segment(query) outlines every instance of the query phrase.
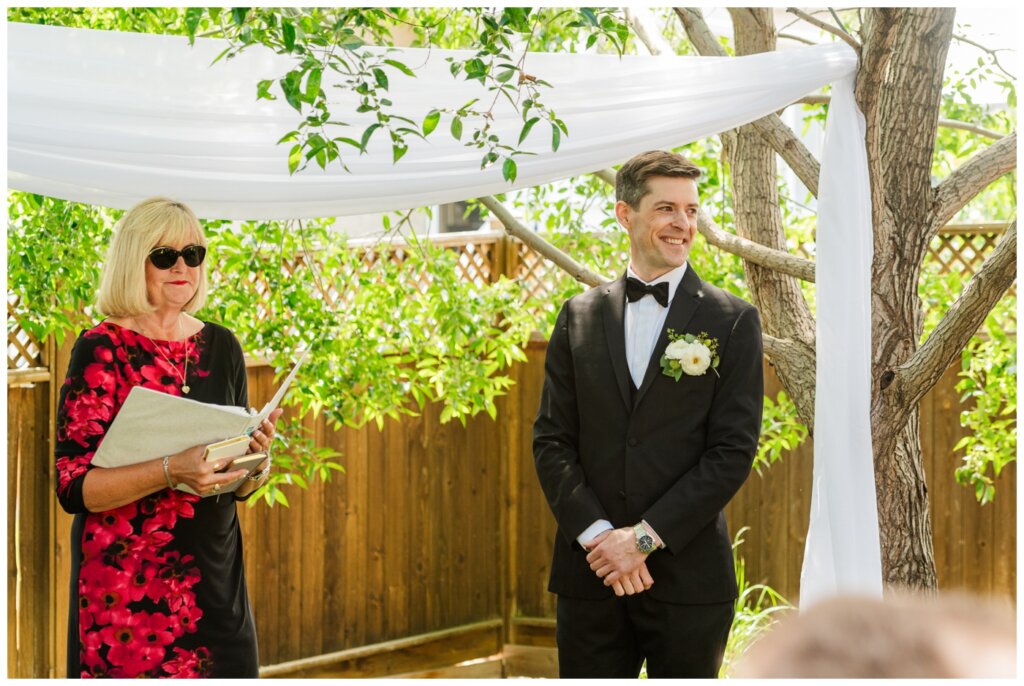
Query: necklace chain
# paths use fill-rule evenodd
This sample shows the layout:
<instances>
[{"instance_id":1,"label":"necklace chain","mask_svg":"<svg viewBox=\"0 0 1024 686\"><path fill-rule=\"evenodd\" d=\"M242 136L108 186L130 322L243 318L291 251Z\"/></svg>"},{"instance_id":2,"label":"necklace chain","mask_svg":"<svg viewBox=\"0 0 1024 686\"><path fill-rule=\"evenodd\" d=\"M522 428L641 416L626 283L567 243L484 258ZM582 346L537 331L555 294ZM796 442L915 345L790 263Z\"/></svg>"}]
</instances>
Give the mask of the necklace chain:
<instances>
[{"instance_id":1,"label":"necklace chain","mask_svg":"<svg viewBox=\"0 0 1024 686\"><path fill-rule=\"evenodd\" d=\"M162 350L156 340L151 337L141 325L138 325L143 334L150 338L154 345L154 348L157 352L168 364L174 371L176 376L179 376L181 383L181 390L183 394L189 394L190 387L187 383L188 362L189 356L188 343L188 339L183 339L185 343L184 366L184 372L179 375L177 366L172 361ZM183 331L180 314L177 321L179 338L183 336Z\"/></svg>"}]
</instances>

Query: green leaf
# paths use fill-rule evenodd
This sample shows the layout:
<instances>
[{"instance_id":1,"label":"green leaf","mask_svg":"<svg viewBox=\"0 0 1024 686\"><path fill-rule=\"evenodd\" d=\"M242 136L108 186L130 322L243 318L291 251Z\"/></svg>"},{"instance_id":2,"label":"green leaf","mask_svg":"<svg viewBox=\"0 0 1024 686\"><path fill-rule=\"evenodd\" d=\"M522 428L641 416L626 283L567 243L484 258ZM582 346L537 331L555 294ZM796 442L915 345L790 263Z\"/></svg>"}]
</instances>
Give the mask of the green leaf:
<instances>
[{"instance_id":1,"label":"green leaf","mask_svg":"<svg viewBox=\"0 0 1024 686\"><path fill-rule=\"evenodd\" d=\"M482 80L486 74L486 66L484 62L478 58L474 58L465 62L466 76L467 79L478 79Z\"/></svg>"},{"instance_id":2,"label":"green leaf","mask_svg":"<svg viewBox=\"0 0 1024 686\"><path fill-rule=\"evenodd\" d=\"M588 38L586 42L586 49L590 49L595 44L598 39L598 34L591 34Z\"/></svg>"},{"instance_id":3,"label":"green leaf","mask_svg":"<svg viewBox=\"0 0 1024 686\"><path fill-rule=\"evenodd\" d=\"M381 124L375 123L365 129L362 135L360 144L360 148L362 152L366 151L368 143L374 131L381 127Z\"/></svg>"},{"instance_id":4,"label":"green leaf","mask_svg":"<svg viewBox=\"0 0 1024 686\"><path fill-rule=\"evenodd\" d=\"M197 29L204 12L204 9L200 7L188 7L185 13L185 24L190 40L190 44L194 43L195 33Z\"/></svg>"},{"instance_id":5,"label":"green leaf","mask_svg":"<svg viewBox=\"0 0 1024 686\"><path fill-rule=\"evenodd\" d=\"M526 121L521 131L518 141L518 145L522 145L528 136L530 132L533 127L540 119L539 117L532 117Z\"/></svg>"},{"instance_id":6,"label":"green leaf","mask_svg":"<svg viewBox=\"0 0 1024 686\"><path fill-rule=\"evenodd\" d=\"M258 82L257 89L257 99L277 100L277 98L269 92L269 88L273 85L273 81L270 79L266 79Z\"/></svg>"},{"instance_id":7,"label":"green leaf","mask_svg":"<svg viewBox=\"0 0 1024 686\"><path fill-rule=\"evenodd\" d=\"M296 144L290 149L288 160L289 173L293 175L302 159L302 145Z\"/></svg>"},{"instance_id":8,"label":"green leaf","mask_svg":"<svg viewBox=\"0 0 1024 686\"><path fill-rule=\"evenodd\" d=\"M333 140L340 143L344 143L351 146L361 150L362 148L360 142L348 137L336 137L331 140Z\"/></svg>"},{"instance_id":9,"label":"green leaf","mask_svg":"<svg viewBox=\"0 0 1024 686\"><path fill-rule=\"evenodd\" d=\"M455 117L452 122L450 128L451 134L456 140L461 140L462 131L463 131L462 121L461 117Z\"/></svg>"},{"instance_id":10,"label":"green leaf","mask_svg":"<svg viewBox=\"0 0 1024 686\"><path fill-rule=\"evenodd\" d=\"M408 67L404 64L396 60L390 59L384 59L383 62L393 67L401 72L406 75L412 77L416 76L414 72Z\"/></svg>"},{"instance_id":11,"label":"green leaf","mask_svg":"<svg viewBox=\"0 0 1024 686\"><path fill-rule=\"evenodd\" d=\"M310 69L307 79L305 95L305 100L310 103L314 103L319 94L322 75L322 68L317 67Z\"/></svg>"},{"instance_id":12,"label":"green leaf","mask_svg":"<svg viewBox=\"0 0 1024 686\"><path fill-rule=\"evenodd\" d=\"M355 35L349 34L339 43L339 47L348 51L353 51L365 45L365 41Z\"/></svg>"},{"instance_id":13,"label":"green leaf","mask_svg":"<svg viewBox=\"0 0 1024 686\"><path fill-rule=\"evenodd\" d=\"M296 32L294 27L290 21L284 20L282 24L282 37L286 51L291 52L295 46Z\"/></svg>"},{"instance_id":14,"label":"green leaf","mask_svg":"<svg viewBox=\"0 0 1024 686\"><path fill-rule=\"evenodd\" d=\"M389 84L387 76L383 70L379 68L373 68L372 71L373 74L378 87L384 90L388 90L388 84Z\"/></svg>"},{"instance_id":15,"label":"green leaf","mask_svg":"<svg viewBox=\"0 0 1024 686\"><path fill-rule=\"evenodd\" d=\"M393 163L397 163L405 154L408 150L408 146L393 145Z\"/></svg>"},{"instance_id":16,"label":"green leaf","mask_svg":"<svg viewBox=\"0 0 1024 686\"><path fill-rule=\"evenodd\" d=\"M232 8L231 13L234 24L239 27L242 27L245 22L245 19L248 12L249 8Z\"/></svg>"},{"instance_id":17,"label":"green leaf","mask_svg":"<svg viewBox=\"0 0 1024 686\"><path fill-rule=\"evenodd\" d=\"M503 165L502 173L505 180L512 184L515 181L517 173L517 166L515 161L511 158L507 158Z\"/></svg>"},{"instance_id":18,"label":"green leaf","mask_svg":"<svg viewBox=\"0 0 1024 686\"><path fill-rule=\"evenodd\" d=\"M557 151L560 144L561 138L561 132L557 125L552 124L551 128L552 130L552 150Z\"/></svg>"},{"instance_id":19,"label":"green leaf","mask_svg":"<svg viewBox=\"0 0 1024 686\"><path fill-rule=\"evenodd\" d=\"M441 112L435 109L428 113L423 121L422 130L424 136L428 135L434 131L438 125Z\"/></svg>"},{"instance_id":20,"label":"green leaf","mask_svg":"<svg viewBox=\"0 0 1024 686\"><path fill-rule=\"evenodd\" d=\"M302 107L299 90L299 86L298 82L301 78L301 74L297 71L293 71L288 73L284 79L278 80L287 101L293 108L300 112Z\"/></svg>"},{"instance_id":21,"label":"green leaf","mask_svg":"<svg viewBox=\"0 0 1024 686\"><path fill-rule=\"evenodd\" d=\"M215 64L228 54L232 52L232 46L229 46L225 48L212 60L211 65Z\"/></svg>"},{"instance_id":22,"label":"green leaf","mask_svg":"<svg viewBox=\"0 0 1024 686\"><path fill-rule=\"evenodd\" d=\"M580 8L581 15L585 18L587 22L594 26L598 26L598 21L593 9L584 7L585 8Z\"/></svg>"}]
</instances>

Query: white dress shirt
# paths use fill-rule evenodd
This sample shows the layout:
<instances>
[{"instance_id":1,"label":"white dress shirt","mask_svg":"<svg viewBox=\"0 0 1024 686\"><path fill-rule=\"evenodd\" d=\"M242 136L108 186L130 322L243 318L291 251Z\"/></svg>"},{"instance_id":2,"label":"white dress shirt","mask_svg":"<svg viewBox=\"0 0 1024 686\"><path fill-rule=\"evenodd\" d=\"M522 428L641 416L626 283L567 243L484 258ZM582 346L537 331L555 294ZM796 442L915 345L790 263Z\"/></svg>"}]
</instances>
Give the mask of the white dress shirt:
<instances>
[{"instance_id":1,"label":"white dress shirt","mask_svg":"<svg viewBox=\"0 0 1024 686\"><path fill-rule=\"evenodd\" d=\"M648 282L638 276L633 270L631 264L627 269L626 277L633 277L649 285L665 282L669 284L668 306L662 307L653 296L645 296L634 302L626 301L625 308L624 329L627 363L634 385L638 390L641 386L654 349L664 325L667 313L688 266L684 264ZM608 520L601 519L596 521L576 538L583 547L602 532L614 528ZM647 522L642 522L660 545L661 540Z\"/></svg>"}]
</instances>

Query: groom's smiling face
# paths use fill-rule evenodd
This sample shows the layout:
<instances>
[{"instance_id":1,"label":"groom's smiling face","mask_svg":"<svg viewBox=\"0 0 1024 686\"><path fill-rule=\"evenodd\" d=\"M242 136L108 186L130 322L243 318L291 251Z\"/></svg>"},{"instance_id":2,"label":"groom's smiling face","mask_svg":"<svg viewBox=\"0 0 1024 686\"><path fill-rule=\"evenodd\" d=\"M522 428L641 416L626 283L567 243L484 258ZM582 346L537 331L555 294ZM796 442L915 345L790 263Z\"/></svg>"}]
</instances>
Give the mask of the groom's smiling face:
<instances>
[{"instance_id":1,"label":"groom's smiling face","mask_svg":"<svg viewBox=\"0 0 1024 686\"><path fill-rule=\"evenodd\" d=\"M629 234L631 263L633 270L647 282L681 265L686 261L696 232L699 198L696 179L680 177L652 176L646 182L647 192L635 208L620 200L616 204L616 216Z\"/></svg>"}]
</instances>

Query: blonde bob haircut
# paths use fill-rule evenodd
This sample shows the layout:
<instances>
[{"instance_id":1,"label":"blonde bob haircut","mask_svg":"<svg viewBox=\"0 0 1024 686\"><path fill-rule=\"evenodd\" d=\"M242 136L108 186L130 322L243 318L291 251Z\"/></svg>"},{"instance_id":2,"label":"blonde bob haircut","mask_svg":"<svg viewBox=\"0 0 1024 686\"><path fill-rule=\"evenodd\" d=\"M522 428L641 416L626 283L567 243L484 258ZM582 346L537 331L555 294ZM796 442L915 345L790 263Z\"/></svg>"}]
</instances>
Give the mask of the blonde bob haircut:
<instances>
[{"instance_id":1,"label":"blonde bob haircut","mask_svg":"<svg viewBox=\"0 0 1024 686\"><path fill-rule=\"evenodd\" d=\"M191 209L183 203L163 197L153 197L142 201L133 207L117 222L104 266L97 301L97 309L106 316L119 317L131 317L152 312L156 309L149 301L147 293L146 264L150 250L160 246L174 244L198 244L206 247L208 243L198 219ZM199 310L205 302L207 291L206 261L200 267L196 293L183 309L190 314Z\"/></svg>"}]
</instances>

